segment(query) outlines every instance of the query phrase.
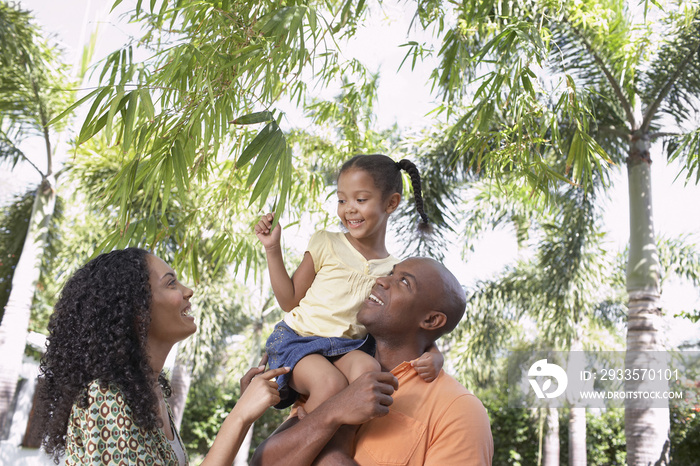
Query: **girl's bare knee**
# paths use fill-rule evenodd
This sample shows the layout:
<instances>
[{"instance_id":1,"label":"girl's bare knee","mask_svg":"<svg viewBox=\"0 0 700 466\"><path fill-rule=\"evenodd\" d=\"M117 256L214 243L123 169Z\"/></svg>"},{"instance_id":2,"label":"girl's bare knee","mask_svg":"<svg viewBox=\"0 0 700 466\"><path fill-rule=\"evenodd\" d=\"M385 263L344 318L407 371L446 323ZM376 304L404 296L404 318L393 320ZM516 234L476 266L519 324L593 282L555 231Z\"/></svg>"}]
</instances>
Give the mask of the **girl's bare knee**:
<instances>
[{"instance_id":1,"label":"girl's bare knee","mask_svg":"<svg viewBox=\"0 0 700 466\"><path fill-rule=\"evenodd\" d=\"M347 379L350 383L352 382L361 375L367 372L372 372L381 371L381 367L378 361L373 357L363 352L358 352L350 354L348 359L339 364L341 371L346 375Z\"/></svg>"},{"instance_id":2,"label":"girl's bare knee","mask_svg":"<svg viewBox=\"0 0 700 466\"><path fill-rule=\"evenodd\" d=\"M367 372L372 372L381 371L381 367L378 361L373 357L367 355L367 358L362 358L359 362L358 360L357 368L360 374Z\"/></svg>"}]
</instances>

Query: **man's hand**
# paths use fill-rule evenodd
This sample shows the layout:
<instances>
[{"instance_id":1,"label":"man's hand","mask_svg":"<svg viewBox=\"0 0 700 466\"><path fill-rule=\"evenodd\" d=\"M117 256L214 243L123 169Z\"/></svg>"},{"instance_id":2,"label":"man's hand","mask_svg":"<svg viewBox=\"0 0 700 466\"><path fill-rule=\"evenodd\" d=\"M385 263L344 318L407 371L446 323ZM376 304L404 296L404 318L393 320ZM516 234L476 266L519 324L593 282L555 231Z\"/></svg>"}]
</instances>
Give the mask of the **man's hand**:
<instances>
[{"instance_id":1,"label":"man's hand","mask_svg":"<svg viewBox=\"0 0 700 466\"><path fill-rule=\"evenodd\" d=\"M322 458L329 464L353 464L351 454L354 426L364 423L374 418L386 415L393 400L391 396L398 387L398 381L394 375L388 372L371 372L363 374L347 387L323 403L310 413L302 417L303 421L296 417L289 418L269 437L257 448L251 460L251 465L310 465L319 455L336 433L340 431L339 438L324 451ZM350 426L341 429L343 425Z\"/></svg>"},{"instance_id":2,"label":"man's hand","mask_svg":"<svg viewBox=\"0 0 700 466\"><path fill-rule=\"evenodd\" d=\"M360 376L346 388L327 401L328 407L338 416L337 420L339 424L358 425L366 422L374 418L386 415L393 400L391 396L398 387L398 379L389 372L369 372Z\"/></svg>"},{"instance_id":3,"label":"man's hand","mask_svg":"<svg viewBox=\"0 0 700 466\"><path fill-rule=\"evenodd\" d=\"M338 421L342 424L336 432L332 439L328 442L315 460L314 465L330 465L337 466L358 464L353 460L354 452L354 437L360 425L374 418L386 415L393 400L391 396L398 387L398 380L389 372L370 372L362 375L342 391L327 401L330 408L339 416Z\"/></svg>"}]
</instances>

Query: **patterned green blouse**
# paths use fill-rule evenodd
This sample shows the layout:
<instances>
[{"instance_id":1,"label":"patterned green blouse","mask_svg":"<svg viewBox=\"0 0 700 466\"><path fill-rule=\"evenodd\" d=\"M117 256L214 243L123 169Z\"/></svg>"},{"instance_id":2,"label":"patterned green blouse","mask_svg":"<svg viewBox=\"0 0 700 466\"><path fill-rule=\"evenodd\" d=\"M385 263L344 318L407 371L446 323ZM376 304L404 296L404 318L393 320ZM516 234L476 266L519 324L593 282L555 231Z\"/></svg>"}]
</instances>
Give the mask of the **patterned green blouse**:
<instances>
[{"instance_id":1,"label":"patterned green blouse","mask_svg":"<svg viewBox=\"0 0 700 466\"><path fill-rule=\"evenodd\" d=\"M162 429L157 428L151 431L146 431L140 428L134 423L131 408L126 404L122 392L116 387L111 385L102 389L97 381L93 381L88 388L88 408L81 408L74 404L69 419L66 440L66 465L157 465L178 466L177 457ZM173 426L176 439L181 442L179 435ZM168 413L172 419L169 406Z\"/></svg>"}]
</instances>

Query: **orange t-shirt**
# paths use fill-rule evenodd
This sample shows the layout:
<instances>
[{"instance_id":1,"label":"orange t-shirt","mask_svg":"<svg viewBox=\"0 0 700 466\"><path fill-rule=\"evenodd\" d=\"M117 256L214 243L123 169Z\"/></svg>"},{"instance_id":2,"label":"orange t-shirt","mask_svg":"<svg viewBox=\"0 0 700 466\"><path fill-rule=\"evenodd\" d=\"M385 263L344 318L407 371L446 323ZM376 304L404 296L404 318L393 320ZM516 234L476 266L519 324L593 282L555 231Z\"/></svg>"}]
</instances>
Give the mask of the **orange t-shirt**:
<instances>
[{"instance_id":1,"label":"orange t-shirt","mask_svg":"<svg viewBox=\"0 0 700 466\"><path fill-rule=\"evenodd\" d=\"M421 379L409 362L404 362L391 371L399 379L399 389L392 395L393 401L388 415L371 420L360 427L357 434L355 460L361 465L457 465L462 466L491 465L493 453L493 442L488 415L480 400L442 370L435 381L428 383Z\"/></svg>"}]
</instances>

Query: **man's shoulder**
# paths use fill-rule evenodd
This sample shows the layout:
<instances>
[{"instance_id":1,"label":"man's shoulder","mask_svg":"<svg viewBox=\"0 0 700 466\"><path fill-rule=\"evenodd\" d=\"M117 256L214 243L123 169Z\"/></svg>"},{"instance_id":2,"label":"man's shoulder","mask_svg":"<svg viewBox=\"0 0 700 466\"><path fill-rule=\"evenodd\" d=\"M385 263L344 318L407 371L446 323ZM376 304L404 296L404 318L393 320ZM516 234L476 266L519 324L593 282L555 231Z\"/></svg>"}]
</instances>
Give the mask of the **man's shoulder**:
<instances>
[{"instance_id":1,"label":"man's shoulder","mask_svg":"<svg viewBox=\"0 0 700 466\"><path fill-rule=\"evenodd\" d=\"M465 387L462 384L449 374L442 369L433 383L436 383L436 388L447 393L451 393L456 396L473 395L473 393Z\"/></svg>"},{"instance_id":2,"label":"man's shoulder","mask_svg":"<svg viewBox=\"0 0 700 466\"><path fill-rule=\"evenodd\" d=\"M453 377L443 371L442 370L437 379L429 385L436 385L431 389L434 390L433 398L437 400L441 410L445 415L469 412L484 417L488 419L485 408L477 396L465 387Z\"/></svg>"}]
</instances>

